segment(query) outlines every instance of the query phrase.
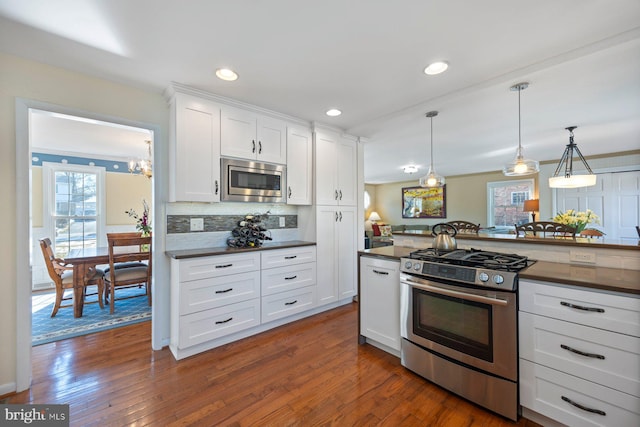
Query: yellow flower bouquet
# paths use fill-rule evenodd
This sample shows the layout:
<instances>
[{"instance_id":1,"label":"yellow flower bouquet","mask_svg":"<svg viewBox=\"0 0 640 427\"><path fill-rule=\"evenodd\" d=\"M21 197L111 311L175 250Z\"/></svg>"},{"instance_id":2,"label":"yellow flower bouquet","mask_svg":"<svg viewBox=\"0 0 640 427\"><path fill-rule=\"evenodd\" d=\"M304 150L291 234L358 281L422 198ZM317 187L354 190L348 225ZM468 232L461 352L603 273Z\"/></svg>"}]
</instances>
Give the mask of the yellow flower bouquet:
<instances>
[{"instance_id":1,"label":"yellow flower bouquet","mask_svg":"<svg viewBox=\"0 0 640 427\"><path fill-rule=\"evenodd\" d=\"M588 209L584 212L580 212L570 209L563 213L558 213L552 220L555 222L563 224L568 225L576 229L576 234L578 234L585 229L587 225L594 223L596 224L600 224L599 217L592 211Z\"/></svg>"}]
</instances>

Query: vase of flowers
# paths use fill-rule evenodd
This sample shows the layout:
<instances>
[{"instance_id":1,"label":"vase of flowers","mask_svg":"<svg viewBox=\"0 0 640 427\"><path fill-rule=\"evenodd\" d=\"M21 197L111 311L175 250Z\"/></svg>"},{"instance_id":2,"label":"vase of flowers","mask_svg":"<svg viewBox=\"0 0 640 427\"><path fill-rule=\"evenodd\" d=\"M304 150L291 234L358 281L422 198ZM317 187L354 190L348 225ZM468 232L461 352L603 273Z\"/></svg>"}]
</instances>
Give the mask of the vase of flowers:
<instances>
[{"instance_id":1,"label":"vase of flowers","mask_svg":"<svg viewBox=\"0 0 640 427\"><path fill-rule=\"evenodd\" d=\"M599 217L592 211L588 209L584 212L580 212L570 209L563 213L558 213L552 220L555 222L563 224L568 225L575 228L577 234L584 230L588 225L593 223L600 224Z\"/></svg>"},{"instance_id":2,"label":"vase of flowers","mask_svg":"<svg viewBox=\"0 0 640 427\"><path fill-rule=\"evenodd\" d=\"M143 198L143 210L142 215L138 215L134 209L130 209L124 212L136 220L136 230L140 231L142 237L147 237L151 236L152 227L151 226L149 214L149 207L146 201ZM148 245L143 245L141 249L144 250L148 250Z\"/></svg>"}]
</instances>

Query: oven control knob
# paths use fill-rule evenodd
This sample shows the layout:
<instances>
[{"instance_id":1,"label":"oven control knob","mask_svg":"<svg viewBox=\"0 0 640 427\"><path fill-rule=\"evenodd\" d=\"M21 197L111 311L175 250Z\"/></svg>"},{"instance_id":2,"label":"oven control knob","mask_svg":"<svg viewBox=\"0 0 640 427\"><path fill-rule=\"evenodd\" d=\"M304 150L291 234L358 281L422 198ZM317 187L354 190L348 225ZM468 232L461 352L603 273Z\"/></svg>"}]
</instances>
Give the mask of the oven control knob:
<instances>
[{"instance_id":1,"label":"oven control knob","mask_svg":"<svg viewBox=\"0 0 640 427\"><path fill-rule=\"evenodd\" d=\"M482 271L479 275L479 280L483 282L487 282L489 279L489 277L487 273L483 272Z\"/></svg>"},{"instance_id":2,"label":"oven control knob","mask_svg":"<svg viewBox=\"0 0 640 427\"><path fill-rule=\"evenodd\" d=\"M420 263L416 263L413 265L413 269L416 271L420 271L421 269L421 265Z\"/></svg>"},{"instance_id":3,"label":"oven control knob","mask_svg":"<svg viewBox=\"0 0 640 427\"><path fill-rule=\"evenodd\" d=\"M504 281L504 277L502 275L498 274L497 274L493 276L493 279L494 283L498 284L498 285L503 283Z\"/></svg>"},{"instance_id":4,"label":"oven control knob","mask_svg":"<svg viewBox=\"0 0 640 427\"><path fill-rule=\"evenodd\" d=\"M405 261L405 268L407 269L411 269L412 267L412 263L411 261L407 261L406 263Z\"/></svg>"}]
</instances>

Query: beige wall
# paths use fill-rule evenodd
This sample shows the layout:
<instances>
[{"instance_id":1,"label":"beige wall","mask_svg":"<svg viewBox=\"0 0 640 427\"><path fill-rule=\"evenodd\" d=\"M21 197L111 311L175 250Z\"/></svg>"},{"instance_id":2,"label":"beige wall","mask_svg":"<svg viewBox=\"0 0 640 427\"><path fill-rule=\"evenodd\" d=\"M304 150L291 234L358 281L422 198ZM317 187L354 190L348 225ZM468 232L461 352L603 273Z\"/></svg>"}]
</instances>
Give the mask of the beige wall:
<instances>
[{"instance_id":1,"label":"beige wall","mask_svg":"<svg viewBox=\"0 0 640 427\"><path fill-rule=\"evenodd\" d=\"M129 225L135 222L124 212L130 209L134 209L137 213L142 213L142 199L151 204L151 181L142 175L136 175L125 173L121 173L107 172L105 176L106 198L106 211L105 216L106 226L117 225ZM32 227L43 227L43 194L42 167L35 165L32 169L32 189L31 193L32 211Z\"/></svg>"},{"instance_id":2,"label":"beige wall","mask_svg":"<svg viewBox=\"0 0 640 427\"><path fill-rule=\"evenodd\" d=\"M374 187L376 196L370 210L377 210L385 224L435 224L439 222L455 220L465 220L485 226L487 219L487 183L497 181L504 181L522 179L518 177L505 177L501 172L495 172L446 177L446 219L416 219L402 218L402 204L401 191L403 187L417 186L417 180L371 186L366 187ZM640 155L638 151L624 153L587 159L589 164L595 172L604 172L620 168L631 169L638 169L640 162ZM541 167L540 175L534 177L535 193L540 199L540 207L539 218L549 218L553 217L552 208L552 193L548 185L548 179L553 173L557 164L553 162L546 162Z\"/></svg>"},{"instance_id":3,"label":"beige wall","mask_svg":"<svg viewBox=\"0 0 640 427\"><path fill-rule=\"evenodd\" d=\"M0 283L0 325L0 389L4 389L16 381L16 286L30 287L30 283L17 283L17 257L27 255L16 253L17 232L16 205L16 122L15 107L16 97L43 102L102 115L155 125L161 130L162 138L167 139L169 115L168 107L160 89L156 92L143 90L3 54L0 54L0 157L3 161L0 171L0 181L4 184L0 189L3 206L0 210L0 221L6 231L0 243L0 270L4 278ZM154 144L166 147L166 139L160 145L156 135ZM22 341L30 337L20 337Z\"/></svg>"}]
</instances>

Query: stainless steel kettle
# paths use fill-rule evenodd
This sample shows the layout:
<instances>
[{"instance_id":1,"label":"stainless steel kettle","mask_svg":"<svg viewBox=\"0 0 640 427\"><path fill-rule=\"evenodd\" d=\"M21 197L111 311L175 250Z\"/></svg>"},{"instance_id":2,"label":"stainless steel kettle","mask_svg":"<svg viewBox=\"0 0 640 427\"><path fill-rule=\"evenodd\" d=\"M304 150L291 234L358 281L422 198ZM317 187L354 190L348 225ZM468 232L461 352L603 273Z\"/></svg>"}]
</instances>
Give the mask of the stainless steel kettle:
<instances>
[{"instance_id":1,"label":"stainless steel kettle","mask_svg":"<svg viewBox=\"0 0 640 427\"><path fill-rule=\"evenodd\" d=\"M457 244L455 238L457 231L455 227L450 224L444 223L438 223L432 227L432 235L435 237L433 243L432 247L435 249L445 251L451 251L457 249Z\"/></svg>"}]
</instances>

